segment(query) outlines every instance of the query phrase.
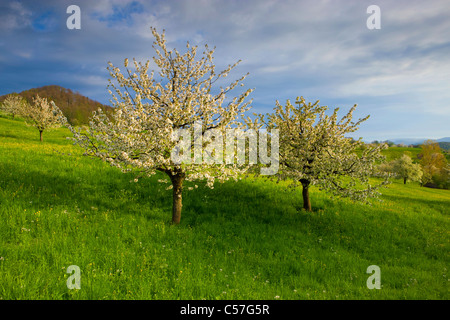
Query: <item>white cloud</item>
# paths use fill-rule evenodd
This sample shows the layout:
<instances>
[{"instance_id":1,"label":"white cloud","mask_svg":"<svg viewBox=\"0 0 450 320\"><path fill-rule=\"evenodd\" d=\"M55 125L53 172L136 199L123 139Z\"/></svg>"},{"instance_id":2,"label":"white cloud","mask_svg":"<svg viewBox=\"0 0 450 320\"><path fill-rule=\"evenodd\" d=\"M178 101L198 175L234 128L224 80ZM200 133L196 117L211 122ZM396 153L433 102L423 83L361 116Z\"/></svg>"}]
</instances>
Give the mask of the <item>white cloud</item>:
<instances>
[{"instance_id":1,"label":"white cloud","mask_svg":"<svg viewBox=\"0 0 450 320\"><path fill-rule=\"evenodd\" d=\"M33 33L25 34L21 25L29 25L32 17L40 7L15 2L0 14L0 25L15 32L12 37L0 36L2 43L11 43L1 57L6 61L8 54L26 60L27 52L34 53L29 58L48 62L48 73L52 72L52 63L57 61L59 66L66 64L75 68L73 80L88 83L99 97L105 90L101 82L109 76L104 71L108 60L121 65L125 57L145 61L153 57L151 26L165 30L169 48L176 48L182 51L187 40L200 46L199 55L204 44L217 47L215 54L217 70L240 59L244 60L230 76L230 80L250 71L250 76L245 80L246 87L257 88L253 94L255 112L273 106L275 100L295 99L298 95L326 101L331 107L344 101L349 106L356 102L363 108L369 108L375 123L381 126L385 110L394 110L406 115L413 114L420 119L420 114L448 116L450 65L450 21L447 1L377 1L382 15L381 30L368 30L366 26L367 8L372 1L317 0L297 1L229 0L139 1L143 10L134 11L115 25L111 23L120 9L132 4L131 0L80 1L82 16L82 29L78 32L67 31L64 26L52 33L47 33L45 45L40 45ZM50 0L45 5L62 7L73 3ZM62 20L66 17L63 9Z\"/></svg>"}]
</instances>

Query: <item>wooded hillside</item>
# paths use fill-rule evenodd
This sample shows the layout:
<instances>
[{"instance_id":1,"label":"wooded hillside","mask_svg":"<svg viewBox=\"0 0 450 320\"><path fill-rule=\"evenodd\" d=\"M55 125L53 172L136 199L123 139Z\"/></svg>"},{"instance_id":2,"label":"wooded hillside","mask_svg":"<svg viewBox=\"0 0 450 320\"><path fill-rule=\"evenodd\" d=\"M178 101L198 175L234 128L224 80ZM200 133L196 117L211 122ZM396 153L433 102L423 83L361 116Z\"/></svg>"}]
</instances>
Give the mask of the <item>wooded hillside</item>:
<instances>
[{"instance_id":1,"label":"wooded hillside","mask_svg":"<svg viewBox=\"0 0 450 320\"><path fill-rule=\"evenodd\" d=\"M72 125L76 125L87 124L92 114L92 112L100 108L105 111L111 111L112 107L108 106L82 95L78 92L75 92L70 89L67 89L57 85L50 85L41 87L34 88L20 92L19 94L23 97L30 103L32 103L32 98L38 94L40 97L44 97L55 102L55 103L62 111ZM0 103L7 97L4 95L0 97Z\"/></svg>"}]
</instances>

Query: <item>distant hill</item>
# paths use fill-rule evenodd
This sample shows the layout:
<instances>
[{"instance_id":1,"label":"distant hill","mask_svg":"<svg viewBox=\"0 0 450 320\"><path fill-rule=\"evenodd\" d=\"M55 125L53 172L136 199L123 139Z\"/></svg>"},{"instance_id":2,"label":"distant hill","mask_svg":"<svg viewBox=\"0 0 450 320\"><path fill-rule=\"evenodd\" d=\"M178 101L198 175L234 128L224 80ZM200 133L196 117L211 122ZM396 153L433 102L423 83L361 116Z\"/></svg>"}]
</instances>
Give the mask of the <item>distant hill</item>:
<instances>
[{"instance_id":1,"label":"distant hill","mask_svg":"<svg viewBox=\"0 0 450 320\"><path fill-rule=\"evenodd\" d=\"M445 138L435 139L418 139L410 138L396 139L392 139L386 140L393 142L393 143L398 145L403 144L407 146L418 146L422 144L426 141L428 140L432 140L438 143L441 149L448 151L450 150L450 137L443 137Z\"/></svg>"},{"instance_id":2,"label":"distant hill","mask_svg":"<svg viewBox=\"0 0 450 320\"><path fill-rule=\"evenodd\" d=\"M417 145L422 144L427 140L433 140L439 143L440 142L450 142L450 137L443 137L445 138L435 139L415 138L411 138L393 139L389 139L389 141L391 141L395 143L396 144L402 144L400 143L407 145Z\"/></svg>"},{"instance_id":3,"label":"distant hill","mask_svg":"<svg viewBox=\"0 0 450 320\"><path fill-rule=\"evenodd\" d=\"M70 89L68 89L55 85L50 85L37 88L34 88L20 92L19 94L23 97L30 103L32 102L32 97L38 95L54 101L64 114L72 125L78 125L87 124L92 114L92 112L98 110L99 108L106 112L112 111L112 107L100 103L82 95L78 92L74 92ZM6 95L0 96L0 103L5 99Z\"/></svg>"},{"instance_id":4,"label":"distant hill","mask_svg":"<svg viewBox=\"0 0 450 320\"><path fill-rule=\"evenodd\" d=\"M448 150L446 151L450 150L450 142L438 142L439 145L441 149Z\"/></svg>"}]
</instances>

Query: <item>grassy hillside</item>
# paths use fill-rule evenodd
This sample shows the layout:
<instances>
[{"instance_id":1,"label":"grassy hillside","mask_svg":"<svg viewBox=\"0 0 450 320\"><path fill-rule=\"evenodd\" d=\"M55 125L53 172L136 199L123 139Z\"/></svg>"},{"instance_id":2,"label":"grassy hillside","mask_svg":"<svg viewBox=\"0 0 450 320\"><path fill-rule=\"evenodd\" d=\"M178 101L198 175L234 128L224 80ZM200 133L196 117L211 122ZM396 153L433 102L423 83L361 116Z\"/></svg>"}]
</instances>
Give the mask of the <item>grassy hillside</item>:
<instances>
[{"instance_id":1,"label":"grassy hillside","mask_svg":"<svg viewBox=\"0 0 450 320\"><path fill-rule=\"evenodd\" d=\"M421 152L421 148L407 147L389 147L389 148L382 151L382 155L383 153L386 157L386 160L389 161L400 158L405 152L409 152L412 159L417 162L417 155Z\"/></svg>"},{"instance_id":2,"label":"grassy hillside","mask_svg":"<svg viewBox=\"0 0 450 320\"><path fill-rule=\"evenodd\" d=\"M417 185L395 182L383 191L382 201L367 206L343 200L331 200L326 194L315 189L311 191L313 213L302 212L301 190L289 191L283 183L247 180L216 185L213 190L204 187L184 192L181 226L170 226L172 194L157 182L158 176L134 183L132 174L124 174L100 161L86 158L64 138L69 132L63 129L44 134L44 142L40 144L38 133L21 122L0 118L0 295L0 299L445 299L449 299L449 215L450 191L422 188ZM67 269L72 264L81 268L81 290L69 290L66 285ZM381 290L369 290L366 285L367 269L372 264L381 268Z\"/></svg>"}]
</instances>

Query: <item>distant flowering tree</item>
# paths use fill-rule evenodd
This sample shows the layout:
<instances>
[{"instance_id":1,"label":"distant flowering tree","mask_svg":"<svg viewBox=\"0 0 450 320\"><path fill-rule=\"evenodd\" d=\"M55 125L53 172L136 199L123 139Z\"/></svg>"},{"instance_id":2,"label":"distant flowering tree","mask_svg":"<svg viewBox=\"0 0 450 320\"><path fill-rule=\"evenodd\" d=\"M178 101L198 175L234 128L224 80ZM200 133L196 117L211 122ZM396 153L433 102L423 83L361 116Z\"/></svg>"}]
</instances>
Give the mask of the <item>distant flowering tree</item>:
<instances>
[{"instance_id":1,"label":"distant flowering tree","mask_svg":"<svg viewBox=\"0 0 450 320\"><path fill-rule=\"evenodd\" d=\"M1 110L8 114L12 115L13 120L15 116L18 115L20 116L23 115L26 104L26 102L23 97L17 94L9 94L2 103Z\"/></svg>"},{"instance_id":2,"label":"distant flowering tree","mask_svg":"<svg viewBox=\"0 0 450 320\"><path fill-rule=\"evenodd\" d=\"M39 130L40 137L40 141L43 142L43 132L50 129L59 127L66 124L66 118L63 114L61 110L57 107L53 101L48 102L47 98L42 98L37 94L33 99L33 104L26 104L24 110L23 115L27 124L34 127Z\"/></svg>"},{"instance_id":3,"label":"distant flowering tree","mask_svg":"<svg viewBox=\"0 0 450 320\"><path fill-rule=\"evenodd\" d=\"M128 68L129 62L126 58L124 62L124 72L109 62L110 84L114 111L110 117L100 110L93 115L86 132L69 127L74 135L74 141L85 149L87 155L98 157L125 171L134 170L140 172L138 176L153 175L158 171L165 173L169 177L173 191L172 223L179 224L181 218L183 182L187 180L206 179L208 186L212 187L215 180L223 181L233 178L237 179L244 169L236 165L211 163L207 161L202 161L202 155L190 163L173 161L172 152L179 145L178 141L180 129L194 129L200 125L199 135L204 135L214 130L225 134L225 130L244 123L237 121L249 108L249 102L243 102L253 89L249 89L225 103L226 95L245 79L246 74L226 87L215 88L215 83L221 78L225 78L239 62L229 66L221 72L216 72L213 57L214 51L206 45L201 59L197 58L197 46L191 46L188 41L186 53L182 54L175 49L169 51L166 44L165 33L159 34L155 28L150 28L155 39L153 47L156 53L152 60L158 68L159 79L154 78L155 72L148 73L150 62L142 63L133 59L134 71ZM188 143L191 151L199 140L194 137ZM204 139L201 147L206 147Z\"/></svg>"},{"instance_id":4,"label":"distant flowering tree","mask_svg":"<svg viewBox=\"0 0 450 320\"><path fill-rule=\"evenodd\" d=\"M411 157L404 153L401 158L398 159L393 162L393 170L398 177L402 178L406 185L407 180L414 181L418 181L422 178L423 172L420 164L413 163Z\"/></svg>"},{"instance_id":5,"label":"distant flowering tree","mask_svg":"<svg viewBox=\"0 0 450 320\"><path fill-rule=\"evenodd\" d=\"M281 179L292 179L295 184L302 184L303 208L311 212L311 204L309 194L309 187L316 184L322 189L328 190L334 195L347 197L365 202L368 196L378 196L377 189L382 185L387 183L387 180L376 186L370 184L369 179L374 171L376 163L384 158L379 152L388 146L384 144L378 144L372 147L365 145L361 138L356 141L344 135L356 131L361 123L369 118L369 116L352 123L352 118L356 105L352 107L342 119L338 120L338 108L334 109L332 115L325 115L329 107L319 105L319 101L312 103L308 103L301 97L295 101L295 106L288 100L284 108L277 100L274 114L268 114L266 119L262 114L261 119L266 124L268 129L279 128L279 170L277 176Z\"/></svg>"}]
</instances>

